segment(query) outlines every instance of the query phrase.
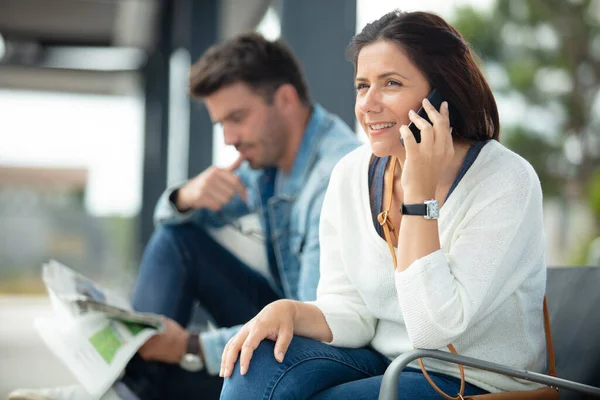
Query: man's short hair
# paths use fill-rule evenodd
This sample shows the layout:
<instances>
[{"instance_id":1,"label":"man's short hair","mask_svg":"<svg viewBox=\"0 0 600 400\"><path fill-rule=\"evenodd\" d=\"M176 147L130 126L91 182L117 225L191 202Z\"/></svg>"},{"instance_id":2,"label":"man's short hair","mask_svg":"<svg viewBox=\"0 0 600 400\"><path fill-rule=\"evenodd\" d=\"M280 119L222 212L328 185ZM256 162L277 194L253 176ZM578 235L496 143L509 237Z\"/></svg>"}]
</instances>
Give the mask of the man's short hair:
<instances>
[{"instance_id":1,"label":"man's short hair","mask_svg":"<svg viewBox=\"0 0 600 400\"><path fill-rule=\"evenodd\" d=\"M271 41L256 33L251 33L238 36L224 43L212 46L202 56L192 67L190 73L190 90L193 97L204 98L229 85L240 82L245 83L264 97L267 103L271 103L276 90L283 84L291 84L297 91L300 101L305 104L310 104L310 97L307 85L301 71L299 64L291 51L281 40Z\"/></svg>"}]
</instances>

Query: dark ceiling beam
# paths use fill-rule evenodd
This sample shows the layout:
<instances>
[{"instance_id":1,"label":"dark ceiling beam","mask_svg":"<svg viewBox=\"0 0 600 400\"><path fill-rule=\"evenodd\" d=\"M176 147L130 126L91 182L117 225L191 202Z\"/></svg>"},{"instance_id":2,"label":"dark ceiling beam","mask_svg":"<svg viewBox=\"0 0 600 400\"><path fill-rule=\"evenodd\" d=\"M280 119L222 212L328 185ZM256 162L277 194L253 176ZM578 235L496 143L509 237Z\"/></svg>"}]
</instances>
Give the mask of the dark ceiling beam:
<instances>
[{"instance_id":1,"label":"dark ceiling beam","mask_svg":"<svg viewBox=\"0 0 600 400\"><path fill-rule=\"evenodd\" d=\"M107 37L97 38L93 38L82 36L65 38L67 37L60 37L42 36L38 33L32 32L22 32L7 30L0 30L0 33L5 40L17 43L34 43L43 46L77 46L102 47L111 46L113 42L112 38Z\"/></svg>"},{"instance_id":2,"label":"dark ceiling beam","mask_svg":"<svg viewBox=\"0 0 600 400\"><path fill-rule=\"evenodd\" d=\"M0 0L0 31L4 44L4 55L0 55L0 88L36 90L34 82L43 90L51 90L82 93L118 94L119 95L137 93L141 89L131 87L138 79L121 79L122 72L141 69L147 58L146 50L155 42L156 19L158 15L157 0ZM15 69L24 69L18 73ZM117 84L111 83L112 78Z\"/></svg>"},{"instance_id":3,"label":"dark ceiling beam","mask_svg":"<svg viewBox=\"0 0 600 400\"><path fill-rule=\"evenodd\" d=\"M113 32L113 22L116 18L116 14L118 10L117 4L103 3L90 1L86 2L70 0L0 0L0 33L11 37L29 39L45 39L53 41L67 41L78 38L83 37L92 42L103 42L111 40Z\"/></svg>"},{"instance_id":4,"label":"dark ceiling beam","mask_svg":"<svg viewBox=\"0 0 600 400\"><path fill-rule=\"evenodd\" d=\"M4 46L4 53L0 59L0 65L23 66L78 70L116 71L129 70L138 70L146 63L147 55L144 50L135 48L114 47L43 46L33 42L13 42L5 39Z\"/></svg>"},{"instance_id":5,"label":"dark ceiling beam","mask_svg":"<svg viewBox=\"0 0 600 400\"><path fill-rule=\"evenodd\" d=\"M86 94L92 94L126 96L131 96L138 93L140 85L140 76L138 72L132 71L92 71L57 69L21 66L0 66L0 89L6 89L59 92L66 92Z\"/></svg>"}]
</instances>

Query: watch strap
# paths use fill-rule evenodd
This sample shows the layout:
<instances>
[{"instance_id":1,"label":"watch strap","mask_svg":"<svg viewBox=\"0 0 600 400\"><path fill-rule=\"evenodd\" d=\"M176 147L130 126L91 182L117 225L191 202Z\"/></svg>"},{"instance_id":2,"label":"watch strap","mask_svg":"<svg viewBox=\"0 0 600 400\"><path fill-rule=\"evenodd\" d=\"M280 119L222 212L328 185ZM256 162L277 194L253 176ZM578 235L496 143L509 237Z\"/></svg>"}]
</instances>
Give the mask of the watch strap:
<instances>
[{"instance_id":1,"label":"watch strap","mask_svg":"<svg viewBox=\"0 0 600 400\"><path fill-rule=\"evenodd\" d=\"M188 337L186 351L187 355L188 354L200 355L200 350L199 333L190 333Z\"/></svg>"},{"instance_id":2,"label":"watch strap","mask_svg":"<svg viewBox=\"0 0 600 400\"><path fill-rule=\"evenodd\" d=\"M403 215L422 216L426 216L427 214L427 204L402 204L401 208L401 212Z\"/></svg>"}]
</instances>

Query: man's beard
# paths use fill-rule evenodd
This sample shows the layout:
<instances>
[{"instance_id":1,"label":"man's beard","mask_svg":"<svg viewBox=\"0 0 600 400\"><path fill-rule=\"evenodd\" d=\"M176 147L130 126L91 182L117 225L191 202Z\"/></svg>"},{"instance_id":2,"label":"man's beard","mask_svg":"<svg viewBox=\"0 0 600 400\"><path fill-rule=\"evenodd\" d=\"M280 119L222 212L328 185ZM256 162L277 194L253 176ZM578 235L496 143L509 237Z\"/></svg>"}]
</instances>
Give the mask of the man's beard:
<instances>
[{"instance_id":1,"label":"man's beard","mask_svg":"<svg viewBox=\"0 0 600 400\"><path fill-rule=\"evenodd\" d=\"M283 150L285 147L281 141L274 142L269 140L262 140L253 146L256 150L250 159L249 157L247 160L251 168L256 170L259 169L273 168L278 167L278 164L283 155Z\"/></svg>"},{"instance_id":2,"label":"man's beard","mask_svg":"<svg viewBox=\"0 0 600 400\"><path fill-rule=\"evenodd\" d=\"M253 170L278 167L277 166L284 154L285 148L287 147L288 133L283 124L277 124L276 126L272 126L267 129L259 140L253 143L242 144L236 145L236 149L243 152L245 148L254 150L253 154L254 158L247 159L249 165Z\"/></svg>"}]
</instances>

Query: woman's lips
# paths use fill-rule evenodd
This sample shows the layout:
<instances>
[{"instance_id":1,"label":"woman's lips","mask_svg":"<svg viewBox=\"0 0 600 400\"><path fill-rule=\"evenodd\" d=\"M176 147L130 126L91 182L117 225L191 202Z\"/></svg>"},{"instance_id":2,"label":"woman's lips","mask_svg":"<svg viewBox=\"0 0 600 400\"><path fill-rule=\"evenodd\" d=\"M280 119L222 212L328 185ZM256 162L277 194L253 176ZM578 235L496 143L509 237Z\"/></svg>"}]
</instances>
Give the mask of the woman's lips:
<instances>
[{"instance_id":1,"label":"woman's lips","mask_svg":"<svg viewBox=\"0 0 600 400\"><path fill-rule=\"evenodd\" d=\"M369 134L372 136L375 136L390 132L391 130L395 130L396 124L397 123L393 123L390 127L388 122L388 126L382 128L376 125L383 125L381 124L367 124ZM378 127L373 127L373 125L377 126Z\"/></svg>"}]
</instances>

